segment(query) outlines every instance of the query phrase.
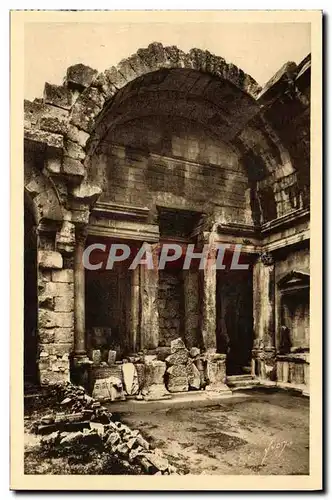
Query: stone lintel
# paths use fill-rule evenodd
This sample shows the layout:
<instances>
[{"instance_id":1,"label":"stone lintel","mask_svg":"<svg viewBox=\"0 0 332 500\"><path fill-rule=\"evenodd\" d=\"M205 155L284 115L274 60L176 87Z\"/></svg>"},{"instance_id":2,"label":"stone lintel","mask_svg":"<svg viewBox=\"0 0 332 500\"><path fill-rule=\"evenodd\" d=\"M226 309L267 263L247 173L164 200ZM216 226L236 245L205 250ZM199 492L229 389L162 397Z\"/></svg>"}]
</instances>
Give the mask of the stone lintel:
<instances>
[{"instance_id":1,"label":"stone lintel","mask_svg":"<svg viewBox=\"0 0 332 500\"><path fill-rule=\"evenodd\" d=\"M95 217L91 217L88 229L89 235L96 236L101 236L122 239L140 241L145 241L151 243L155 243L159 242L159 226L152 224L145 224L136 222L128 221L102 220L98 221Z\"/></svg>"},{"instance_id":2,"label":"stone lintel","mask_svg":"<svg viewBox=\"0 0 332 500\"><path fill-rule=\"evenodd\" d=\"M92 211L93 215L105 218L109 218L111 219L115 217L130 219L146 219L149 213L149 208L145 207L139 207L124 205L113 203L97 202L94 207Z\"/></svg>"}]
</instances>

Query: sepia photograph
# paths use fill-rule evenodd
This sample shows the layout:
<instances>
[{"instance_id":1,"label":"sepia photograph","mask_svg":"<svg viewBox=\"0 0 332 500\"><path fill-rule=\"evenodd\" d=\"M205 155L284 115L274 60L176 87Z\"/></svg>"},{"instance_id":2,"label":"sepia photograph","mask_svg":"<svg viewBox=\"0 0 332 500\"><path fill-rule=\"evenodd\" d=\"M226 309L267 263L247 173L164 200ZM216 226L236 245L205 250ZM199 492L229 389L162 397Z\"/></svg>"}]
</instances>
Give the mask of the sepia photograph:
<instances>
[{"instance_id":1,"label":"sepia photograph","mask_svg":"<svg viewBox=\"0 0 332 500\"><path fill-rule=\"evenodd\" d=\"M18 295L12 310L12 489L197 489L322 489L321 385L322 341L321 316L321 159L322 13L318 11L121 12L11 11L12 105L12 230L21 246L12 250L12 283Z\"/></svg>"}]
</instances>

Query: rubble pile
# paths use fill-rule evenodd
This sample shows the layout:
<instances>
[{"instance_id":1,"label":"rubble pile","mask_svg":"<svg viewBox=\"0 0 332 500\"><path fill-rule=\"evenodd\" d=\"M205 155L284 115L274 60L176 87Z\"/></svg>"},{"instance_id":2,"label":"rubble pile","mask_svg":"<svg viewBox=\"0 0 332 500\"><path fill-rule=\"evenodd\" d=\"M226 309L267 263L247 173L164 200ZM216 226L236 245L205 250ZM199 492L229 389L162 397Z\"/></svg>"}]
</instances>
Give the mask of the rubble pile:
<instances>
[{"instance_id":1,"label":"rubble pile","mask_svg":"<svg viewBox=\"0 0 332 500\"><path fill-rule=\"evenodd\" d=\"M101 362L100 350L94 350L92 356L93 362L92 369L95 379L92 396L100 401L106 401L123 400L133 397L137 399L157 400L170 398L172 393L203 390L218 392L228 390L225 385L226 375L225 363L227 355L216 353L214 349L201 353L199 348L193 346L189 351L181 337L171 341L170 346L160 346L152 351L144 352L116 361L116 351L108 351L108 362Z\"/></svg>"},{"instance_id":2,"label":"rubble pile","mask_svg":"<svg viewBox=\"0 0 332 500\"><path fill-rule=\"evenodd\" d=\"M62 412L55 411L48 415L42 417L34 426L35 433L43 435L41 446L48 448L55 448L59 450L75 449L76 446L85 447L89 449L94 448L100 451L108 452L120 460L125 461L140 467L142 473L162 475L177 474L176 468L172 466L159 450L153 450L138 430L132 430L121 422L112 420L112 414L98 401L86 394L85 389L68 383L64 386L58 387L58 392L61 400L60 405Z\"/></svg>"}]
</instances>

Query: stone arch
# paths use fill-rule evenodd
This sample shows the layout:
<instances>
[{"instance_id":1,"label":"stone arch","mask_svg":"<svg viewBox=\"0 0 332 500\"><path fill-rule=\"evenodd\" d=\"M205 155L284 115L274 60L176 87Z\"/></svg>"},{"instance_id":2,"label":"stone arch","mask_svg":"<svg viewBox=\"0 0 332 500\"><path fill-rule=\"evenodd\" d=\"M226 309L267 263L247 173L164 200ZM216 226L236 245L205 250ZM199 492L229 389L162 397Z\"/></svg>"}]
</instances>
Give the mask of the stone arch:
<instances>
[{"instance_id":1,"label":"stone arch","mask_svg":"<svg viewBox=\"0 0 332 500\"><path fill-rule=\"evenodd\" d=\"M93 131L101 124L110 107L120 96L127 98L133 87L148 75L155 74L160 76L163 70L190 70L232 85L239 94L247 96L249 104L256 106L257 115L261 104L257 101L261 94L261 88L253 78L234 65L228 63L222 58L205 51L195 48L186 53L175 46L164 47L161 43L152 43L146 48L140 49L134 54L101 73L89 67L79 64L69 67L63 85L59 86L46 83L43 100L37 99L32 103L26 103L26 136L31 140L41 143L58 156L57 160L45 165L51 177L56 183L59 175L68 183L70 195L90 204L101 194L98 186L93 186L93 179L88 179L88 163L86 159L100 139ZM285 171L287 175L292 168L289 155L269 125L258 121L251 126L253 139L256 132L269 139L269 144L259 150L250 137L240 134L234 146L244 153L245 162L247 150L261 156L266 172L275 166L279 158L280 176ZM248 122L254 113L249 114ZM235 102L233 110L238 109Z\"/></svg>"}]
</instances>

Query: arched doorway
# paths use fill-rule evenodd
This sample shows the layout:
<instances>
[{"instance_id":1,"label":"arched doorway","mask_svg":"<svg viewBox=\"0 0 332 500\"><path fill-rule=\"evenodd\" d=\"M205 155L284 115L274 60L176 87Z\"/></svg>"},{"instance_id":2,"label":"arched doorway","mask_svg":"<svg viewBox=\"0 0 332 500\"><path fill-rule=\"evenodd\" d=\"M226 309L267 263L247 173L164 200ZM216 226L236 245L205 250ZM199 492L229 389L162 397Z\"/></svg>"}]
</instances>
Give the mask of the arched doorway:
<instances>
[{"instance_id":1,"label":"arched doorway","mask_svg":"<svg viewBox=\"0 0 332 500\"><path fill-rule=\"evenodd\" d=\"M24 385L36 384L38 380L37 361L37 269L37 240L35 219L32 210L26 202L24 208Z\"/></svg>"}]
</instances>

